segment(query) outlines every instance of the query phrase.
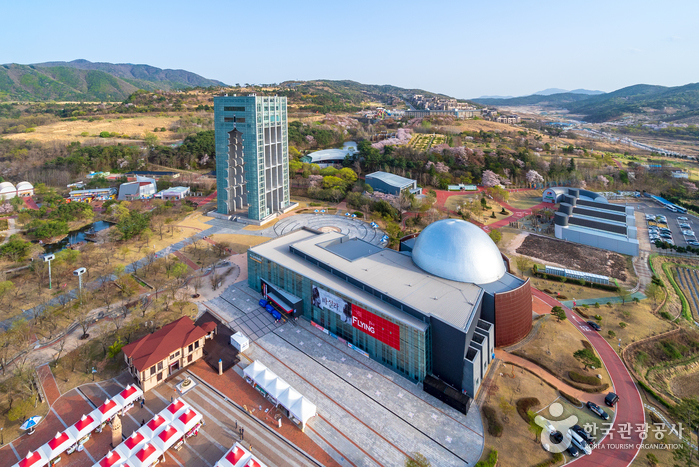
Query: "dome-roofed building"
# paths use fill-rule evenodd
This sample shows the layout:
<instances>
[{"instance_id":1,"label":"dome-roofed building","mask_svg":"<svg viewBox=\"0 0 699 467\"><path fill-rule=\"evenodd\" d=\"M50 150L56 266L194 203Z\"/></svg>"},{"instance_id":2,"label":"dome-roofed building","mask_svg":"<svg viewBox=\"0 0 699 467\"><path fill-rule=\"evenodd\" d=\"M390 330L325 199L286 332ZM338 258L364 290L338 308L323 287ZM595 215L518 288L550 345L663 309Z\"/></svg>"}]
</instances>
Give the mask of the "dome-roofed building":
<instances>
[{"instance_id":1,"label":"dome-roofed building","mask_svg":"<svg viewBox=\"0 0 699 467\"><path fill-rule=\"evenodd\" d=\"M8 182L0 182L0 198L3 200L8 200L15 197L17 195L17 191L15 187L12 183Z\"/></svg>"},{"instance_id":2,"label":"dome-roofed building","mask_svg":"<svg viewBox=\"0 0 699 467\"><path fill-rule=\"evenodd\" d=\"M34 188L32 184L26 181L23 181L17 184L16 190L17 196L22 197L28 197L33 196L34 192Z\"/></svg>"},{"instance_id":3,"label":"dome-roofed building","mask_svg":"<svg viewBox=\"0 0 699 467\"><path fill-rule=\"evenodd\" d=\"M462 220L452 219L446 219L434 223L425 228L416 239L412 252L413 262L423 270L439 277L460 282L468 282L476 284L486 284L501 279L507 272L500 251L488 235L474 224Z\"/></svg>"},{"instance_id":4,"label":"dome-roofed building","mask_svg":"<svg viewBox=\"0 0 699 467\"><path fill-rule=\"evenodd\" d=\"M265 306L292 317L302 316L312 321L314 325L341 339L352 347L414 381L423 381L426 392L445 384L471 397L475 397L494 354L494 347L511 345L527 335L532 325L532 296L529 282L509 273L507 261L487 234L476 226L461 220L447 219L431 224L423 232L401 240L400 251L381 247L337 232L324 233L308 229L298 230L248 249L248 285L262 293Z\"/></svg>"}]
</instances>

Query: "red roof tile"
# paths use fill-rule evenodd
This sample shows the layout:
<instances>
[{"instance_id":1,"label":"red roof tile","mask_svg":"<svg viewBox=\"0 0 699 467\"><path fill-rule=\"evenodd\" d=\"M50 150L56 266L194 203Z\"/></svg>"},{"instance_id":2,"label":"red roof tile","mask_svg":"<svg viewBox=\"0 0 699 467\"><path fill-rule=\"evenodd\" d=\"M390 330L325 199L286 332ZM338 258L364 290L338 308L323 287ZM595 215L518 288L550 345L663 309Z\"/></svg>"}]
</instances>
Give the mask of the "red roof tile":
<instances>
[{"instance_id":1,"label":"red roof tile","mask_svg":"<svg viewBox=\"0 0 699 467\"><path fill-rule=\"evenodd\" d=\"M207 334L212 331L216 329L217 325L215 322L211 321L201 324L200 326Z\"/></svg>"},{"instance_id":2,"label":"red roof tile","mask_svg":"<svg viewBox=\"0 0 699 467\"><path fill-rule=\"evenodd\" d=\"M127 345L121 349L127 357L132 359L133 366L140 372L144 371L159 362L165 359L174 352L205 336L207 332L199 326L195 326L193 321L189 317L185 316L165 326L159 330Z\"/></svg>"}]
</instances>

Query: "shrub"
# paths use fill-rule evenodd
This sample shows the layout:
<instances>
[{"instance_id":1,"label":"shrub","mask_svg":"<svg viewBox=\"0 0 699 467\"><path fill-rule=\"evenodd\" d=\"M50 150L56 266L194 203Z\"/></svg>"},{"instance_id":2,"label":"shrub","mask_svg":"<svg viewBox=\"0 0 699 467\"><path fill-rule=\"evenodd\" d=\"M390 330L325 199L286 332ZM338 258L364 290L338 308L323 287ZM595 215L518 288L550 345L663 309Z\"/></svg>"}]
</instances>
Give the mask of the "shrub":
<instances>
[{"instance_id":1,"label":"shrub","mask_svg":"<svg viewBox=\"0 0 699 467\"><path fill-rule=\"evenodd\" d=\"M574 310L576 312L581 316L586 319L590 318L589 317L589 315L588 315L578 307L575 307Z\"/></svg>"},{"instance_id":2,"label":"shrub","mask_svg":"<svg viewBox=\"0 0 699 467\"><path fill-rule=\"evenodd\" d=\"M569 379L564 378L564 382L570 386L580 390L587 393L599 393L604 391L610 386L606 383L593 386L575 382Z\"/></svg>"},{"instance_id":3,"label":"shrub","mask_svg":"<svg viewBox=\"0 0 699 467\"><path fill-rule=\"evenodd\" d=\"M600 308L600 306L599 302L595 302L594 307L596 308Z\"/></svg>"},{"instance_id":4,"label":"shrub","mask_svg":"<svg viewBox=\"0 0 699 467\"><path fill-rule=\"evenodd\" d=\"M359 218L363 218L363 213L359 212L360 211L356 211L352 213L357 216Z\"/></svg>"},{"instance_id":5,"label":"shrub","mask_svg":"<svg viewBox=\"0 0 699 467\"><path fill-rule=\"evenodd\" d=\"M498 451L496 450L491 450L486 460L484 461L479 461L476 465L476 467L494 467L497 465L498 457Z\"/></svg>"},{"instance_id":6,"label":"shrub","mask_svg":"<svg viewBox=\"0 0 699 467\"><path fill-rule=\"evenodd\" d=\"M598 321L602 321L602 319L603 319L601 315L597 314L599 315L595 315L594 318L594 319Z\"/></svg>"},{"instance_id":7,"label":"shrub","mask_svg":"<svg viewBox=\"0 0 699 467\"><path fill-rule=\"evenodd\" d=\"M584 348L589 350L593 350L593 347L589 341L585 340L581 340L581 342Z\"/></svg>"},{"instance_id":8,"label":"shrub","mask_svg":"<svg viewBox=\"0 0 699 467\"><path fill-rule=\"evenodd\" d=\"M651 467L654 467L658 465L659 464L659 460L658 459L654 454L650 453L649 452L646 456L647 459Z\"/></svg>"},{"instance_id":9,"label":"shrub","mask_svg":"<svg viewBox=\"0 0 699 467\"><path fill-rule=\"evenodd\" d=\"M540 405L540 401L534 397L528 397L519 399L516 403L517 411L520 416L525 422L529 423L528 411Z\"/></svg>"},{"instance_id":10,"label":"shrub","mask_svg":"<svg viewBox=\"0 0 699 467\"><path fill-rule=\"evenodd\" d=\"M569 378L575 382L587 384L595 386L599 385L600 381L597 377L593 376L584 375L574 371L569 371Z\"/></svg>"},{"instance_id":11,"label":"shrub","mask_svg":"<svg viewBox=\"0 0 699 467\"><path fill-rule=\"evenodd\" d=\"M654 425L655 424L660 424L664 423L660 417L655 413L651 411L649 414L650 418Z\"/></svg>"},{"instance_id":12,"label":"shrub","mask_svg":"<svg viewBox=\"0 0 699 467\"><path fill-rule=\"evenodd\" d=\"M561 294L557 296L557 299L562 300L566 300L569 298L566 296Z\"/></svg>"},{"instance_id":13,"label":"shrub","mask_svg":"<svg viewBox=\"0 0 699 467\"><path fill-rule=\"evenodd\" d=\"M482 410L485 417L488 423L488 431L491 436L498 437L502 437L503 426L497 417L497 413L494 408L488 406L484 406Z\"/></svg>"},{"instance_id":14,"label":"shrub","mask_svg":"<svg viewBox=\"0 0 699 467\"><path fill-rule=\"evenodd\" d=\"M623 329L627 327L627 323L623 322L619 322L619 327Z\"/></svg>"},{"instance_id":15,"label":"shrub","mask_svg":"<svg viewBox=\"0 0 699 467\"><path fill-rule=\"evenodd\" d=\"M671 321L674 319L671 314L666 311L661 311L660 314L660 316L666 319Z\"/></svg>"},{"instance_id":16,"label":"shrub","mask_svg":"<svg viewBox=\"0 0 699 467\"><path fill-rule=\"evenodd\" d=\"M614 331L612 330L608 330L608 335L610 339L613 338L615 338L616 335Z\"/></svg>"},{"instance_id":17,"label":"shrub","mask_svg":"<svg viewBox=\"0 0 699 467\"><path fill-rule=\"evenodd\" d=\"M541 462L535 465L534 467L548 467L557 464L562 461L564 460L563 455L560 453L553 453L551 458Z\"/></svg>"},{"instance_id":18,"label":"shrub","mask_svg":"<svg viewBox=\"0 0 699 467\"><path fill-rule=\"evenodd\" d=\"M312 202L311 203L310 201L309 206L313 207L317 207L322 206L322 203Z\"/></svg>"},{"instance_id":19,"label":"shrub","mask_svg":"<svg viewBox=\"0 0 699 467\"><path fill-rule=\"evenodd\" d=\"M571 395L570 395L563 391L559 391L562 397L563 397L567 400L572 404L576 406L579 406L583 404L576 398Z\"/></svg>"},{"instance_id":20,"label":"shrub","mask_svg":"<svg viewBox=\"0 0 699 467\"><path fill-rule=\"evenodd\" d=\"M544 289L544 293L545 292L549 294L555 294L555 292L554 292L547 288L548 289Z\"/></svg>"},{"instance_id":21,"label":"shrub","mask_svg":"<svg viewBox=\"0 0 699 467\"><path fill-rule=\"evenodd\" d=\"M107 131L103 131L98 135L102 138L108 138L110 137L110 133Z\"/></svg>"}]
</instances>

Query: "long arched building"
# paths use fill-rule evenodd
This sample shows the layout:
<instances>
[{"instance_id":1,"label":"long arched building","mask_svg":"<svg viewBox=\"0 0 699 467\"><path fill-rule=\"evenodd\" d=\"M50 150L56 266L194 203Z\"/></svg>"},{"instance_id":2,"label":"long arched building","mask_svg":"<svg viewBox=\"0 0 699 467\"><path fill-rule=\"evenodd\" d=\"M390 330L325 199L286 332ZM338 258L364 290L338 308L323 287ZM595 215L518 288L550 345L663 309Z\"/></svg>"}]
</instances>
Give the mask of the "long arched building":
<instances>
[{"instance_id":1,"label":"long arched building","mask_svg":"<svg viewBox=\"0 0 699 467\"><path fill-rule=\"evenodd\" d=\"M323 233L303 228L248 250L248 284L261 293L278 311L310 320L317 327L347 343L351 347L416 382L432 377L470 397L474 397L493 358L495 347L511 345L527 335L532 325L532 296L529 282L518 278L508 272L508 264L488 235L475 225L461 220L447 219L431 224L416 238L405 238L399 251L384 248L335 232Z\"/></svg>"}]
</instances>

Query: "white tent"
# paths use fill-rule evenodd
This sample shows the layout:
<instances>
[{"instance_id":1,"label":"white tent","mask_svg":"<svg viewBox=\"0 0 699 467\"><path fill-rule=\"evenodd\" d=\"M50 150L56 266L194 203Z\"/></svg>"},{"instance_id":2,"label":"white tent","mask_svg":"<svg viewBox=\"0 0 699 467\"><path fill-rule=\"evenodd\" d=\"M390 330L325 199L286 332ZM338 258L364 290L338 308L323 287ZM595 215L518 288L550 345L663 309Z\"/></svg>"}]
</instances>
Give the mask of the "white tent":
<instances>
[{"instance_id":1,"label":"white tent","mask_svg":"<svg viewBox=\"0 0 699 467\"><path fill-rule=\"evenodd\" d=\"M253 363L247 366L244 370L244 375L254 381L256 381L257 376L262 372L268 368L265 365L258 361L254 361Z\"/></svg>"},{"instance_id":2,"label":"white tent","mask_svg":"<svg viewBox=\"0 0 699 467\"><path fill-rule=\"evenodd\" d=\"M164 452L174 445L185 434L173 426L168 426L165 430L161 431L158 436L153 439L152 444Z\"/></svg>"},{"instance_id":3,"label":"white tent","mask_svg":"<svg viewBox=\"0 0 699 467\"><path fill-rule=\"evenodd\" d=\"M129 459L129 463L130 463L137 467L144 467L153 465L158 458L163 455L163 451L152 444L146 442L141 448L138 452Z\"/></svg>"},{"instance_id":4,"label":"white tent","mask_svg":"<svg viewBox=\"0 0 699 467\"><path fill-rule=\"evenodd\" d=\"M122 408L126 407L130 404L133 403L141 397L143 396L143 391L139 388L134 385L129 385L121 392L113 398L113 402L114 401L122 406Z\"/></svg>"},{"instance_id":5,"label":"white tent","mask_svg":"<svg viewBox=\"0 0 699 467\"><path fill-rule=\"evenodd\" d=\"M258 385L263 391L276 399L278 403L287 409L295 419L300 420L302 431L309 419L317 414L315 405L306 399L297 391L265 366L260 361L255 361L244 369L244 375Z\"/></svg>"},{"instance_id":6,"label":"white tent","mask_svg":"<svg viewBox=\"0 0 699 467\"><path fill-rule=\"evenodd\" d=\"M286 390L290 388L290 385L283 380L277 376L270 384L267 389L268 394L278 400L281 394L285 392Z\"/></svg>"},{"instance_id":7,"label":"white tent","mask_svg":"<svg viewBox=\"0 0 699 467\"><path fill-rule=\"evenodd\" d=\"M46 457L44 453L39 450L33 452L29 451L26 456L17 463L14 467L42 467L48 464L49 460Z\"/></svg>"},{"instance_id":8,"label":"white tent","mask_svg":"<svg viewBox=\"0 0 699 467\"><path fill-rule=\"evenodd\" d=\"M175 420L178 416L190 406L179 398L177 398L168 406L159 413L159 415L166 419L170 423Z\"/></svg>"},{"instance_id":9,"label":"white tent","mask_svg":"<svg viewBox=\"0 0 699 467\"><path fill-rule=\"evenodd\" d=\"M260 461L246 449L242 447L239 443L235 443L233 447L216 463L214 467L265 467L267 466Z\"/></svg>"},{"instance_id":10,"label":"white tent","mask_svg":"<svg viewBox=\"0 0 699 467\"><path fill-rule=\"evenodd\" d=\"M145 437L140 432L136 431L124 441L120 444L115 449L119 454L128 459L138 451L140 450L140 447L146 443Z\"/></svg>"},{"instance_id":11,"label":"white tent","mask_svg":"<svg viewBox=\"0 0 699 467\"><path fill-rule=\"evenodd\" d=\"M54 438L49 441L39 449L43 452L47 459L52 460L59 456L74 444L77 440L70 435L67 431L61 433L57 432Z\"/></svg>"},{"instance_id":12,"label":"white tent","mask_svg":"<svg viewBox=\"0 0 699 467\"><path fill-rule=\"evenodd\" d=\"M152 440L154 438L169 425L165 418L158 414L156 414L145 426L141 427L138 431L143 434L144 438L148 441Z\"/></svg>"},{"instance_id":13,"label":"white tent","mask_svg":"<svg viewBox=\"0 0 699 467\"><path fill-rule=\"evenodd\" d=\"M293 406L289 408L290 412L299 420L301 420L303 427L309 419L317 414L315 405L309 401L304 397L303 397L295 403Z\"/></svg>"}]
</instances>

